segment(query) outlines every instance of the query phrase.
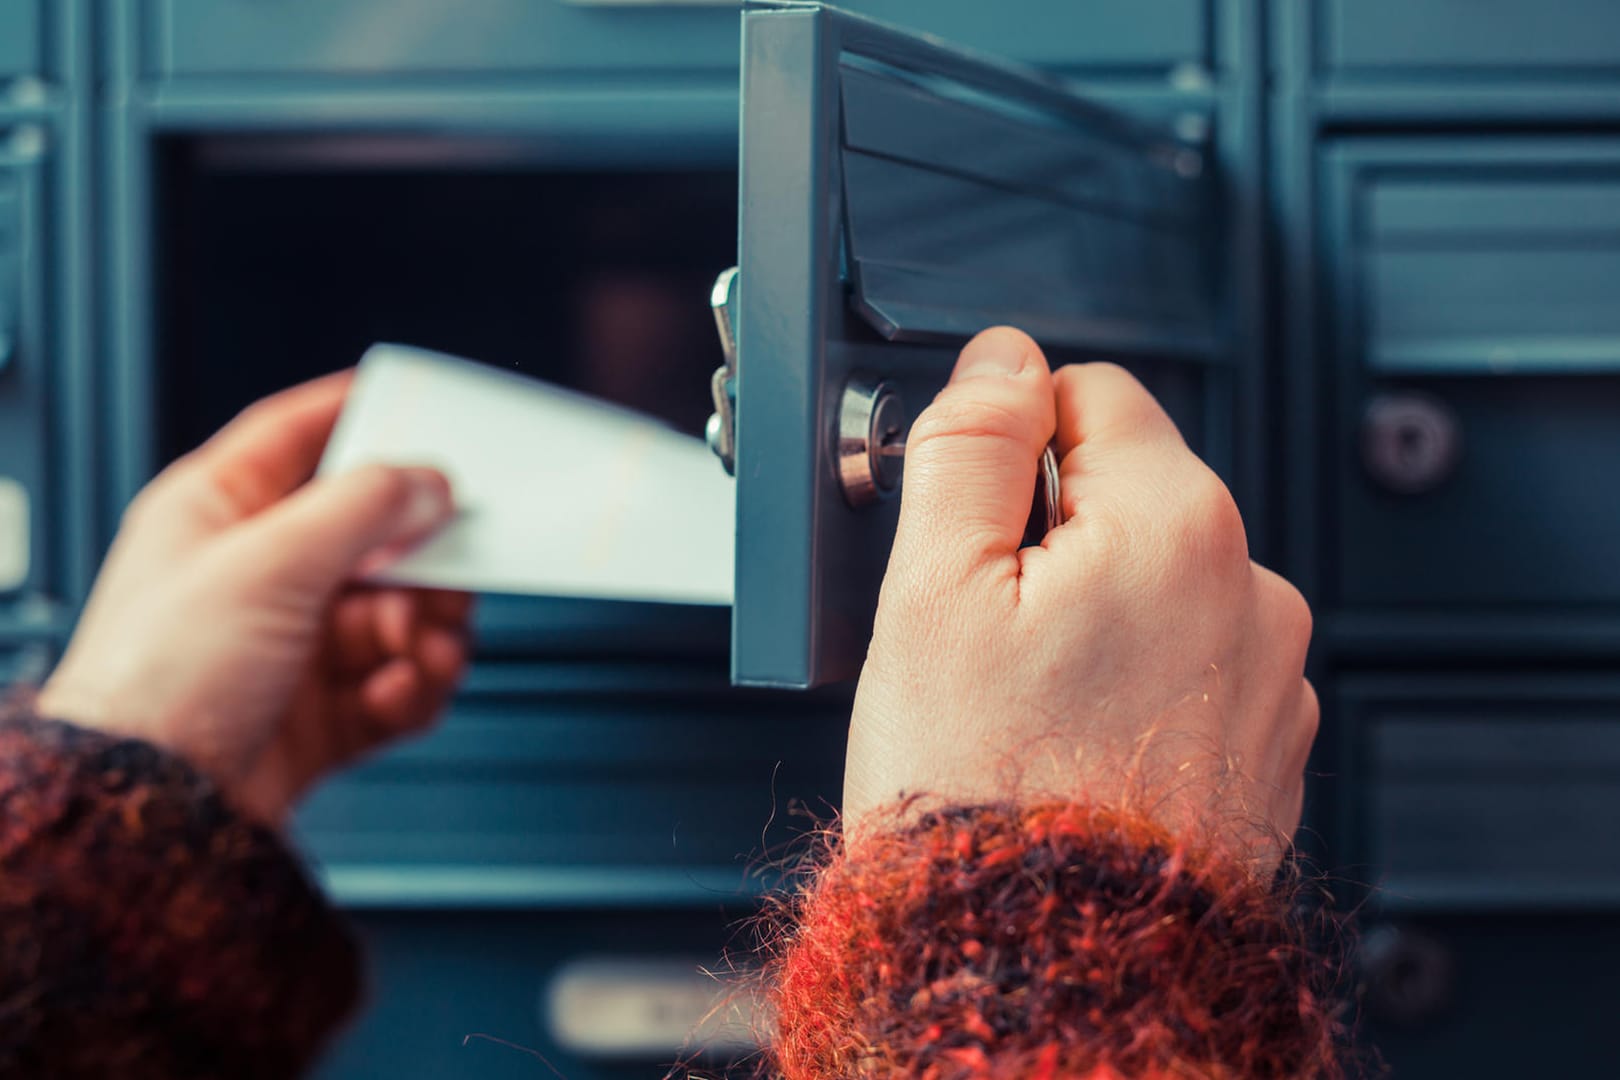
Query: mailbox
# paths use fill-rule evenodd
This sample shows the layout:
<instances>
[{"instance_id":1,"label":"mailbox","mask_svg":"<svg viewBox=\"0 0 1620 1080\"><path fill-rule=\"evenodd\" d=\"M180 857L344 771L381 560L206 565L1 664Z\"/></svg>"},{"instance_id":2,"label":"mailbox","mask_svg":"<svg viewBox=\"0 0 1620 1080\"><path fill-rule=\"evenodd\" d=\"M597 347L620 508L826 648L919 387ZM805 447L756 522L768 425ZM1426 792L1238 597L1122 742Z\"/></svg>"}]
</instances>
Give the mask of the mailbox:
<instances>
[{"instance_id":1,"label":"mailbox","mask_svg":"<svg viewBox=\"0 0 1620 1080\"><path fill-rule=\"evenodd\" d=\"M1590 608L1620 599L1620 573L1612 556L1620 540L1620 505L1612 496L1612 464L1620 450L1614 419L1620 398L1620 147L1610 138L1485 137L1412 143L1390 139L1348 139L1328 155L1340 334L1336 370L1343 411L1338 483L1337 598L1349 607L1407 613L1458 606L1507 613Z\"/></svg>"},{"instance_id":2,"label":"mailbox","mask_svg":"<svg viewBox=\"0 0 1620 1080\"><path fill-rule=\"evenodd\" d=\"M731 674L739 684L802 687L854 677L864 656L898 507L892 478L867 491L840 466L841 433L862 428L881 388L886 428L870 437L900 443L906 422L943 385L960 344L979 329L1002 322L1021 326L1056 354L1208 365L1223 355L1210 262L1212 167L1202 148L1077 96L1052 77L816 4L783 3L748 8L743 16L739 271L717 289L723 337L734 335L734 364L716 376L712 441L737 474L737 560Z\"/></svg>"}]
</instances>

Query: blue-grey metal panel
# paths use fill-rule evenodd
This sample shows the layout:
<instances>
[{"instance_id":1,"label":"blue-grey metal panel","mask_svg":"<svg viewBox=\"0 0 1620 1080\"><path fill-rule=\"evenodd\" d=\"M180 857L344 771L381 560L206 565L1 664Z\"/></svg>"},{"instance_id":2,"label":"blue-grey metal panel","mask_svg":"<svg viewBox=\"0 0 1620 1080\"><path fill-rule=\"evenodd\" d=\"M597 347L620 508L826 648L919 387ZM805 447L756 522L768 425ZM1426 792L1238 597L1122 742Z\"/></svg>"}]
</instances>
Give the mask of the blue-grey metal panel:
<instances>
[{"instance_id":1,"label":"blue-grey metal panel","mask_svg":"<svg viewBox=\"0 0 1620 1080\"><path fill-rule=\"evenodd\" d=\"M24 526L19 532L0 537L9 550L0 557L6 580L0 580L0 602L50 593L55 583L52 577L52 509L59 501L47 455L51 401L45 313L47 288L45 168L46 130L26 125L8 130L0 127L0 480L6 484L4 513L9 527Z\"/></svg>"},{"instance_id":2,"label":"blue-grey metal panel","mask_svg":"<svg viewBox=\"0 0 1620 1080\"><path fill-rule=\"evenodd\" d=\"M671 1037L656 1052L649 1046L691 1012L692 1002L650 994L606 994L594 1010L605 1033L645 1046L624 1054L582 1046L552 1019L552 1003L568 971L586 963L650 964L671 972L729 972L728 947L746 953L747 944L734 925L748 910L723 907L713 898L704 910L571 910L537 914L451 911L428 913L364 912L358 916L358 931L369 956L371 972L368 1008L313 1074L322 1080L392 1077L432 1080L528 1080L555 1074L574 1080L643 1080L664 1075L671 1063L690 1055L692 1048ZM722 983L712 978L691 984L721 991ZM709 1076L702 1061L691 1072Z\"/></svg>"},{"instance_id":3,"label":"blue-grey metal panel","mask_svg":"<svg viewBox=\"0 0 1620 1080\"><path fill-rule=\"evenodd\" d=\"M1134 133L1114 133L1104 121L1089 129L1065 131L1018 121L983 102L942 101L937 88L845 60L841 65L846 256L856 304L886 339L902 341L959 340L994 322L1012 322L1047 344L1203 356L1216 352L1204 222L1210 219L1208 194L1156 158L1138 154ZM1202 157L1188 150L1189 167L1202 168Z\"/></svg>"},{"instance_id":4,"label":"blue-grey metal panel","mask_svg":"<svg viewBox=\"0 0 1620 1080\"><path fill-rule=\"evenodd\" d=\"M701 68L735 68L737 6L689 0L604 3L587 0L274 0L142 0L147 74L156 76L353 75L490 75L553 71L640 71Z\"/></svg>"},{"instance_id":5,"label":"blue-grey metal panel","mask_svg":"<svg viewBox=\"0 0 1620 1080\"><path fill-rule=\"evenodd\" d=\"M1207 163L1202 152L1085 100L1033 71L929 42L817 5L780 5L744 14L744 36L737 385L738 564L733 629L733 678L740 683L800 687L854 677L862 660L895 522L894 500L856 511L844 500L834 466L837 406L845 382L856 372L896 381L914 411L937 392L965 335L996 322L1022 322L1054 347L1119 357L1179 355L1198 361L1222 360L1208 272ZM1099 280L1106 274L1128 286L1099 318ZM973 163L964 163L949 151L966 126L975 129ZM1022 262L1038 247L1042 273L1028 276ZM1194 269L1154 274L1180 255ZM934 198L925 215L909 203Z\"/></svg>"},{"instance_id":6,"label":"blue-grey metal panel","mask_svg":"<svg viewBox=\"0 0 1620 1080\"><path fill-rule=\"evenodd\" d=\"M1611 162L1590 164L1505 162L1460 175L1449 162L1370 178L1362 192L1357 240L1365 276L1362 292L1367 364L1378 372L1393 374L1485 374L1620 371L1620 157Z\"/></svg>"},{"instance_id":7,"label":"blue-grey metal panel","mask_svg":"<svg viewBox=\"0 0 1620 1080\"><path fill-rule=\"evenodd\" d=\"M702 901L715 890L747 893L751 868L804 822L788 812L795 803L828 813L839 792L848 701L844 695L779 698L729 689L719 664L615 663L582 659L477 670L441 728L334 781L317 793L300 817L300 832L343 901L401 904L556 904L561 898L623 903Z\"/></svg>"},{"instance_id":8,"label":"blue-grey metal panel","mask_svg":"<svg viewBox=\"0 0 1620 1080\"><path fill-rule=\"evenodd\" d=\"M1392 995L1399 1004L1392 1015L1368 1008L1360 1042L1374 1050L1387 1076L1406 1078L1510 1078L1524 1076L1586 1076L1607 1074L1614 1059L1612 1002L1620 997L1620 972L1613 959L1620 954L1620 919L1611 913L1557 913L1472 916L1454 913L1402 918L1394 927L1400 935L1423 935L1445 968L1438 984L1432 983L1425 970L1408 964L1392 971ZM1434 1009L1416 1020L1409 1018L1412 992L1427 998L1430 985L1438 986ZM1367 921L1360 936L1371 939L1387 929Z\"/></svg>"},{"instance_id":9,"label":"blue-grey metal panel","mask_svg":"<svg viewBox=\"0 0 1620 1080\"><path fill-rule=\"evenodd\" d=\"M1478 71L1483 68L1508 77L1537 67L1567 73L1574 68L1605 69L1620 61L1620 6L1609 0L1486 0L1327 0L1321 34L1326 67L1374 71L1393 68L1416 69L1425 77L1451 69Z\"/></svg>"},{"instance_id":10,"label":"blue-grey metal panel","mask_svg":"<svg viewBox=\"0 0 1620 1080\"><path fill-rule=\"evenodd\" d=\"M41 74L46 66L42 53L44 6L50 0L0 0L0 77L15 75Z\"/></svg>"},{"instance_id":11,"label":"blue-grey metal panel","mask_svg":"<svg viewBox=\"0 0 1620 1080\"><path fill-rule=\"evenodd\" d=\"M50 631L18 631L9 627L0 633L0 696L13 687L35 688L39 686L49 674L60 651L60 641L46 636Z\"/></svg>"},{"instance_id":12,"label":"blue-grey metal panel","mask_svg":"<svg viewBox=\"0 0 1620 1080\"><path fill-rule=\"evenodd\" d=\"M1612 615L1620 597L1620 499L1614 498L1614 462L1620 458L1620 150L1610 139L1505 139L1347 141L1330 155L1327 196L1338 314L1336 523L1328 530L1339 600L1352 607L1438 610L1454 603L1503 611L1558 607ZM1453 416L1460 452L1449 474L1421 494L1390 490L1364 465L1364 413L1379 394L1420 392Z\"/></svg>"},{"instance_id":13,"label":"blue-grey metal panel","mask_svg":"<svg viewBox=\"0 0 1620 1080\"><path fill-rule=\"evenodd\" d=\"M1376 885L1373 901L1385 910L1475 910L1613 906L1620 901L1620 852L1611 841L1613 826L1620 817L1620 680L1612 676L1478 676L1466 677L1420 676L1352 677L1340 682L1341 736L1351 744L1348 778L1358 792L1350 849Z\"/></svg>"},{"instance_id":14,"label":"blue-grey metal panel","mask_svg":"<svg viewBox=\"0 0 1620 1080\"><path fill-rule=\"evenodd\" d=\"M421 74L708 68L736 66L735 19L740 5L712 0L377 0L283 0L271 6L255 0L145 0L150 73L160 75L341 74ZM1209 65L1213 34L1209 0L1095 0L1059 8L1036 0L996 6L943 4L912 0L858 0L849 7L879 19L1041 65L1114 69L1165 69L1185 64Z\"/></svg>"},{"instance_id":15,"label":"blue-grey metal panel","mask_svg":"<svg viewBox=\"0 0 1620 1080\"><path fill-rule=\"evenodd\" d=\"M898 26L932 34L1026 62L1052 66L1083 66L1105 68L1169 68L1179 64L1207 64L1212 42L1211 5L1207 0L1092 0L1056 5L1047 0L1010 0L1001 4L942 3L937 0L849 0L845 8Z\"/></svg>"}]
</instances>

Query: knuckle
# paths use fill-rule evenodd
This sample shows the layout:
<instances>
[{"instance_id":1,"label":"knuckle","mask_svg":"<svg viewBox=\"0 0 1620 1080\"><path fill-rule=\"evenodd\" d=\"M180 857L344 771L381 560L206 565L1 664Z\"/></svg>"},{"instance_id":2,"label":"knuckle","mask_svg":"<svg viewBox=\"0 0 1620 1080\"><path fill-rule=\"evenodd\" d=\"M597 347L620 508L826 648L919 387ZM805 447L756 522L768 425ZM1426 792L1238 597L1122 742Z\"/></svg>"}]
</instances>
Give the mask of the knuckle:
<instances>
[{"instance_id":1,"label":"knuckle","mask_svg":"<svg viewBox=\"0 0 1620 1080\"><path fill-rule=\"evenodd\" d=\"M1303 703L1301 711L1301 726L1306 736L1306 742L1313 742L1320 729L1321 716L1320 701L1312 683L1307 678L1303 683Z\"/></svg>"},{"instance_id":2,"label":"knuckle","mask_svg":"<svg viewBox=\"0 0 1620 1080\"><path fill-rule=\"evenodd\" d=\"M273 414L275 410L272 402L275 398L261 398L241 408L227 427L256 422L260 418L269 414Z\"/></svg>"},{"instance_id":3,"label":"knuckle","mask_svg":"<svg viewBox=\"0 0 1620 1080\"><path fill-rule=\"evenodd\" d=\"M1308 644L1314 631L1314 618L1310 606L1298 589L1281 578L1277 578L1279 585L1279 597L1277 602L1281 610L1284 624L1290 637L1299 642Z\"/></svg>"},{"instance_id":4,"label":"knuckle","mask_svg":"<svg viewBox=\"0 0 1620 1080\"><path fill-rule=\"evenodd\" d=\"M348 482L357 496L376 505L380 509L388 509L403 503L410 497L411 490L408 480L400 470L380 463L373 462L358 466L348 475Z\"/></svg>"},{"instance_id":5,"label":"knuckle","mask_svg":"<svg viewBox=\"0 0 1620 1080\"><path fill-rule=\"evenodd\" d=\"M1248 558L1247 536L1240 510L1227 487L1214 472L1201 462L1194 459L1196 466L1178 486L1181 522L1219 564L1247 563Z\"/></svg>"},{"instance_id":6,"label":"knuckle","mask_svg":"<svg viewBox=\"0 0 1620 1080\"><path fill-rule=\"evenodd\" d=\"M923 448L937 441L969 438L1025 441L1031 426L1028 418L1006 403L982 398L967 399L947 393L943 393L916 418L907 439L908 456L913 448Z\"/></svg>"},{"instance_id":7,"label":"knuckle","mask_svg":"<svg viewBox=\"0 0 1620 1080\"><path fill-rule=\"evenodd\" d=\"M1293 645L1302 658L1308 648L1314 629L1314 617L1308 602L1298 589L1279 575L1263 567L1256 567L1262 594L1262 602L1266 605L1269 623L1282 640Z\"/></svg>"},{"instance_id":8,"label":"knuckle","mask_svg":"<svg viewBox=\"0 0 1620 1080\"><path fill-rule=\"evenodd\" d=\"M1081 392L1091 387L1104 390L1119 423L1138 425L1149 419L1158 419L1162 413L1158 401L1135 374L1119 364L1107 361L1095 361L1066 366L1064 388L1072 392Z\"/></svg>"},{"instance_id":9,"label":"knuckle","mask_svg":"<svg viewBox=\"0 0 1620 1080\"><path fill-rule=\"evenodd\" d=\"M138 527L142 522L155 517L160 518L166 515L178 492L190 484L197 474L197 465L189 455L172 463L144 486L126 505L120 517L120 528Z\"/></svg>"}]
</instances>

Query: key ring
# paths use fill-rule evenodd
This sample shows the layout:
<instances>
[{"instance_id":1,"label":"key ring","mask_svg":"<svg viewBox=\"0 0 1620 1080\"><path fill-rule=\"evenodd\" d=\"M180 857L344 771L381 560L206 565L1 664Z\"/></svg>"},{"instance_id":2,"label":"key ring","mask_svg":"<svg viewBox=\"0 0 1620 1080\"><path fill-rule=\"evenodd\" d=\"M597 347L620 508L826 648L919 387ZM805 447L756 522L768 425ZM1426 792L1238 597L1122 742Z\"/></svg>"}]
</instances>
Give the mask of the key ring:
<instances>
[{"instance_id":1,"label":"key ring","mask_svg":"<svg viewBox=\"0 0 1620 1080\"><path fill-rule=\"evenodd\" d=\"M1050 444L1042 452L1034 491L1030 516L1026 525L1022 546L1039 546L1046 535L1064 522L1061 492L1061 481L1058 457L1054 445Z\"/></svg>"}]
</instances>

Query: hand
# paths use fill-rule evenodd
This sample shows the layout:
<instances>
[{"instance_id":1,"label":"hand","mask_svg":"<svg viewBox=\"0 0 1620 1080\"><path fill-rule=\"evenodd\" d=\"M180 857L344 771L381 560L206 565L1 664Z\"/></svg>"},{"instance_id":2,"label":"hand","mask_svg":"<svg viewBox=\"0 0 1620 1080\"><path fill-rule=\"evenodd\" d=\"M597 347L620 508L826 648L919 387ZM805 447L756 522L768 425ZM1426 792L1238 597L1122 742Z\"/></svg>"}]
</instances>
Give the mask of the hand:
<instances>
[{"instance_id":1,"label":"hand","mask_svg":"<svg viewBox=\"0 0 1620 1080\"><path fill-rule=\"evenodd\" d=\"M1052 376L1037 345L1017 331L995 328L966 346L949 384L916 421L908 437L900 522L855 703L846 770L844 814L851 836L904 795L961 802L1071 799L1137 811L1170 828L1272 868L1300 820L1304 766L1318 723L1317 700L1303 673L1311 616L1300 594L1278 576L1250 562L1241 518L1225 486L1185 445L1172 421L1133 376L1107 363L1069 366ZM1066 521L1038 547L1019 548L1040 455L1056 432Z\"/></svg>"},{"instance_id":2,"label":"hand","mask_svg":"<svg viewBox=\"0 0 1620 1080\"><path fill-rule=\"evenodd\" d=\"M270 823L280 823L297 797L322 774L399 735L423 728L437 716L464 668L470 597L454 593L344 588L357 572L424 538L454 514L448 482L435 470L370 466L333 478L310 479L351 381L346 372L300 386L255 404L199 449L170 466L132 501L62 663L40 693L39 712L166 747L211 775L238 806Z\"/></svg>"}]
</instances>

